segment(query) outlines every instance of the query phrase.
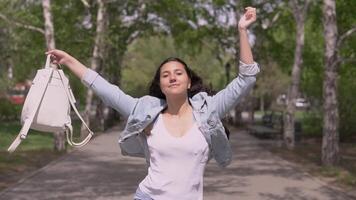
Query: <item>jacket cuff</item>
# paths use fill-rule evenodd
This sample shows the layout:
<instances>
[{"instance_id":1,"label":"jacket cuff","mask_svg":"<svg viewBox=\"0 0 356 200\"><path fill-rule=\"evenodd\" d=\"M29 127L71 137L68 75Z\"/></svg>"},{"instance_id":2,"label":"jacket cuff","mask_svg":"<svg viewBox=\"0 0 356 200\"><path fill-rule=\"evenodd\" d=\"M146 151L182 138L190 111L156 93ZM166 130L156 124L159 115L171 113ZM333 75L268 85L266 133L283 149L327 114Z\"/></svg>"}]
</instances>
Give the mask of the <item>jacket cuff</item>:
<instances>
[{"instance_id":1,"label":"jacket cuff","mask_svg":"<svg viewBox=\"0 0 356 200\"><path fill-rule=\"evenodd\" d=\"M96 79L98 75L98 73L91 69L87 69L81 81L85 86L90 87L91 87L91 86Z\"/></svg>"},{"instance_id":2,"label":"jacket cuff","mask_svg":"<svg viewBox=\"0 0 356 200\"><path fill-rule=\"evenodd\" d=\"M254 76L260 72L260 68L258 63L255 62L251 64L247 64L241 61L239 63L239 73L246 76Z\"/></svg>"}]
</instances>

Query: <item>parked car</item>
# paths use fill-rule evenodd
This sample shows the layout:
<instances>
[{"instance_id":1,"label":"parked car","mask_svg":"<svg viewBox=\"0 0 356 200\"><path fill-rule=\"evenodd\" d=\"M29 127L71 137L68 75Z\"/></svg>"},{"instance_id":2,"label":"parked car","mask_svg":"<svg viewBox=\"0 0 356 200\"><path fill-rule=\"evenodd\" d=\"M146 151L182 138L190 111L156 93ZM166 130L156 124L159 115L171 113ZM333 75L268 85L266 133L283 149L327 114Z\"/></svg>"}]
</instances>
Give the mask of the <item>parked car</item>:
<instances>
[{"instance_id":1,"label":"parked car","mask_svg":"<svg viewBox=\"0 0 356 200\"><path fill-rule=\"evenodd\" d=\"M310 102L305 98L297 98L295 102L295 107L298 108L302 109L306 109L310 107ZM282 94L278 96L276 100L277 105L286 105L288 100L287 101L287 96L284 94Z\"/></svg>"},{"instance_id":2,"label":"parked car","mask_svg":"<svg viewBox=\"0 0 356 200\"><path fill-rule=\"evenodd\" d=\"M307 100L303 98L297 98L295 104L296 107L299 108L309 108L310 106L310 102Z\"/></svg>"}]
</instances>

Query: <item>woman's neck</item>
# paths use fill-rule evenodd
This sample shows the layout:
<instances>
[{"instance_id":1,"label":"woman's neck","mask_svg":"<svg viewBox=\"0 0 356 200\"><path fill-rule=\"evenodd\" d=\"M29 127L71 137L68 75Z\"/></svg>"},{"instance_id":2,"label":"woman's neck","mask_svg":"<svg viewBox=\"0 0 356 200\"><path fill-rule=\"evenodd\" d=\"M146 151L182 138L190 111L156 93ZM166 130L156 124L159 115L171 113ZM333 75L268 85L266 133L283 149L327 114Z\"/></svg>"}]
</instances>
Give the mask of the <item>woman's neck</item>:
<instances>
[{"instance_id":1,"label":"woman's neck","mask_svg":"<svg viewBox=\"0 0 356 200\"><path fill-rule=\"evenodd\" d=\"M172 98L166 98L167 102L167 108L165 112L171 115L176 115L180 116L184 114L191 109L191 107L188 100L188 97L184 97L180 98L179 97L176 97Z\"/></svg>"}]
</instances>

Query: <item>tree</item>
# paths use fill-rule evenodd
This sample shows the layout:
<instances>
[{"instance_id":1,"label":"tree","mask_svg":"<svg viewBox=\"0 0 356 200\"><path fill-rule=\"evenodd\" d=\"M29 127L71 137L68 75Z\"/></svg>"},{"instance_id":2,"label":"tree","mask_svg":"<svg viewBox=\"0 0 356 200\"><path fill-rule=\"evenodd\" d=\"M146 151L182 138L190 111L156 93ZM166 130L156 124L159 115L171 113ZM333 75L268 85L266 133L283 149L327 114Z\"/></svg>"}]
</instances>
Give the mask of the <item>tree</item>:
<instances>
[{"instance_id":1,"label":"tree","mask_svg":"<svg viewBox=\"0 0 356 200\"><path fill-rule=\"evenodd\" d=\"M103 61L103 57L105 53L105 36L107 29L108 22L106 4L105 0L97 0L98 6L97 16L96 21L96 34L94 42L94 46L90 65L90 68L95 71L98 71L102 66ZM86 97L86 101L83 119L90 128L90 114L92 110L92 104L94 92L90 89L88 89L87 92ZM83 123L81 127L81 138L85 138L86 137L88 133L86 131L87 129L84 123Z\"/></svg>"},{"instance_id":2,"label":"tree","mask_svg":"<svg viewBox=\"0 0 356 200\"><path fill-rule=\"evenodd\" d=\"M287 106L286 110L284 114L284 140L285 144L289 149L293 149L295 145L294 130L295 119L294 115L295 111L295 103L300 91L299 90L302 70L302 66L303 62L302 53L304 45L304 29L306 16L307 12L310 2L310 0L304 0L301 2L297 0L291 0L290 3L293 13L294 18L296 23L296 43L294 55L294 62L292 70L292 81L289 90L287 94Z\"/></svg>"},{"instance_id":3,"label":"tree","mask_svg":"<svg viewBox=\"0 0 356 200\"><path fill-rule=\"evenodd\" d=\"M44 19L44 33L46 41L46 44L47 50L54 49L56 49L55 48L54 27L52 17L51 4L51 0L42 0L43 13ZM63 131L61 132L55 132L54 135L54 149L57 151L61 151L65 150L65 132ZM54 67L56 66L51 66Z\"/></svg>"},{"instance_id":4,"label":"tree","mask_svg":"<svg viewBox=\"0 0 356 200\"><path fill-rule=\"evenodd\" d=\"M322 160L322 164L326 166L334 166L338 164L340 159L339 152L339 124L338 93L338 74L340 62L345 61L338 53L340 49L342 42L353 33L356 32L356 27L351 28L339 37L336 15L336 2L333 0L323 0L323 21L325 45L324 59L325 65L324 69L323 96L324 101L323 104L323 111L324 115L323 122Z\"/></svg>"}]
</instances>

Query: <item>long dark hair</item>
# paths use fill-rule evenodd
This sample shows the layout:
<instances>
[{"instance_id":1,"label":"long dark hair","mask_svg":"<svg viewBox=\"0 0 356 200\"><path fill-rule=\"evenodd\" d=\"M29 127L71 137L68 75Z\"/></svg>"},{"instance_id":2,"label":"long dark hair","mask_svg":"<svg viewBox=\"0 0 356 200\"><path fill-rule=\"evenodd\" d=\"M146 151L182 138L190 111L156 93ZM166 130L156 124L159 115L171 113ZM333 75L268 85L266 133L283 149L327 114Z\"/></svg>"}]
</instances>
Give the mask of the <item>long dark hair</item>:
<instances>
[{"instance_id":1,"label":"long dark hair","mask_svg":"<svg viewBox=\"0 0 356 200\"><path fill-rule=\"evenodd\" d=\"M211 89L211 88L204 85L201 77L199 76L191 69L188 66L182 59L175 57L169 57L162 62L157 69L149 87L149 95L162 99L167 99L161 90L160 85L160 72L163 65L169 62L173 61L181 63L183 65L186 72L191 81L191 86L189 90L188 88L188 97L190 98L194 96L196 94L200 92L207 92L208 95L214 95L216 92ZM230 133L226 126L224 125L226 135L229 138Z\"/></svg>"}]
</instances>

